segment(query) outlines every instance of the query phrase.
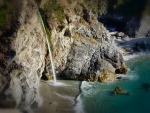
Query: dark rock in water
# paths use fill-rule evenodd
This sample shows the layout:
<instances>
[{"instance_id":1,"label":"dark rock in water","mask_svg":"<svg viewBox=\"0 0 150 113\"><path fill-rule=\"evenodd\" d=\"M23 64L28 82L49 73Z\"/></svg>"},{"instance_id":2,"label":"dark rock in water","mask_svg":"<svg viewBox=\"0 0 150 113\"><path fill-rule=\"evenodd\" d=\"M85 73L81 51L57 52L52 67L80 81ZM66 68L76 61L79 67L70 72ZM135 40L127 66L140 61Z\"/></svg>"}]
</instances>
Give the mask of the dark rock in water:
<instances>
[{"instance_id":1,"label":"dark rock in water","mask_svg":"<svg viewBox=\"0 0 150 113\"><path fill-rule=\"evenodd\" d=\"M136 89L138 91L150 91L150 84L146 83L142 83L144 84L141 84L141 87Z\"/></svg>"},{"instance_id":2,"label":"dark rock in water","mask_svg":"<svg viewBox=\"0 0 150 113\"><path fill-rule=\"evenodd\" d=\"M131 54L133 53L133 49L131 48L125 48L125 51Z\"/></svg>"},{"instance_id":3,"label":"dark rock in water","mask_svg":"<svg viewBox=\"0 0 150 113\"><path fill-rule=\"evenodd\" d=\"M146 91L150 90L150 84L147 83L143 83L142 86L142 88Z\"/></svg>"},{"instance_id":4,"label":"dark rock in water","mask_svg":"<svg viewBox=\"0 0 150 113\"><path fill-rule=\"evenodd\" d=\"M120 87L116 87L113 93L114 95L119 94L125 95L129 95L129 92L128 92Z\"/></svg>"},{"instance_id":5,"label":"dark rock in water","mask_svg":"<svg viewBox=\"0 0 150 113\"><path fill-rule=\"evenodd\" d=\"M146 41L139 41L135 43L135 48L139 51L148 51L149 50L149 46Z\"/></svg>"},{"instance_id":6,"label":"dark rock in water","mask_svg":"<svg viewBox=\"0 0 150 113\"><path fill-rule=\"evenodd\" d=\"M124 78L121 76L119 76L115 79L119 79L119 80Z\"/></svg>"}]
</instances>

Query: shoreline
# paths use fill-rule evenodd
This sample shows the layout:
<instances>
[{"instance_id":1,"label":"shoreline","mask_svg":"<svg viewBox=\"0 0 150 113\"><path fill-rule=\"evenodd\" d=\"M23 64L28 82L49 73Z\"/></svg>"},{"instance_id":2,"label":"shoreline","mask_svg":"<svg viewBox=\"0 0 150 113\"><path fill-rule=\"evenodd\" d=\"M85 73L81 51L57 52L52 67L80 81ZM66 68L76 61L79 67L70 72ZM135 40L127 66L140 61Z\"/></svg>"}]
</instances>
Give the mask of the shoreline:
<instances>
[{"instance_id":1,"label":"shoreline","mask_svg":"<svg viewBox=\"0 0 150 113\"><path fill-rule=\"evenodd\" d=\"M137 45L135 45L137 42L146 41L147 44L150 45L150 37L141 37L137 38L130 38L126 40L121 40L123 39L119 40L116 39L115 42L116 45L121 52L123 56L124 61L126 61L132 58L134 58L141 55L146 55L150 54L150 47L148 51L143 51L145 50L139 51L135 50L135 46Z\"/></svg>"},{"instance_id":2,"label":"shoreline","mask_svg":"<svg viewBox=\"0 0 150 113\"><path fill-rule=\"evenodd\" d=\"M45 81L41 80L40 85L40 94L43 99L43 103L41 107L36 110L34 110L34 113L50 113L48 112L57 113L78 113L76 112L80 109L81 111L81 103L78 103L80 99L81 98L78 98L81 92L81 88L80 88L82 84L82 81L68 80L58 80L57 79L58 83L63 83L61 84L55 85L54 86L53 81ZM121 51L125 53L123 56L124 61L126 61L139 56L142 55L149 55L150 53L150 52L141 52L133 51L132 54L130 54L127 52L125 50L126 47L129 48L133 49L134 45L137 41L145 40L149 42L148 43L150 42L150 38L146 37L148 38L130 38L130 39L126 41L122 40L118 40L115 42L118 48Z\"/></svg>"},{"instance_id":3,"label":"shoreline","mask_svg":"<svg viewBox=\"0 0 150 113\"><path fill-rule=\"evenodd\" d=\"M80 90L80 81L66 80L57 80L58 84L53 84L53 81L45 81L41 80L40 85L40 96L42 97L43 101L43 103L41 107L40 107L36 110L34 110L34 113L65 113L76 113L75 108L76 103L76 99L80 93L79 88Z\"/></svg>"},{"instance_id":4,"label":"shoreline","mask_svg":"<svg viewBox=\"0 0 150 113\"><path fill-rule=\"evenodd\" d=\"M124 61L127 61L133 58L140 57L138 56L145 55L150 55L150 52L135 52L132 54L130 54L123 56Z\"/></svg>"}]
</instances>

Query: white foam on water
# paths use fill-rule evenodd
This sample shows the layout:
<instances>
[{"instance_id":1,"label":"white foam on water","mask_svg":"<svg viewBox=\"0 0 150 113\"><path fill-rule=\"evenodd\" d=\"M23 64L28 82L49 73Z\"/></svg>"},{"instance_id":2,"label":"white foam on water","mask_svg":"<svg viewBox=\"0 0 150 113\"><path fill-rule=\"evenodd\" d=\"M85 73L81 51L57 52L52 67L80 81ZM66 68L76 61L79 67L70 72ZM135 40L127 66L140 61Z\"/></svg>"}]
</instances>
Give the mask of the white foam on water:
<instances>
[{"instance_id":1,"label":"white foam on water","mask_svg":"<svg viewBox=\"0 0 150 113\"><path fill-rule=\"evenodd\" d=\"M138 76L137 75L133 73L134 74L126 75L122 74L118 74L118 76L122 76L124 78L122 79L132 80L136 80L140 77Z\"/></svg>"},{"instance_id":2,"label":"white foam on water","mask_svg":"<svg viewBox=\"0 0 150 113\"><path fill-rule=\"evenodd\" d=\"M72 86L65 83L61 82L57 82L55 83L51 80L47 81L45 81L49 84L55 86Z\"/></svg>"},{"instance_id":3,"label":"white foam on water","mask_svg":"<svg viewBox=\"0 0 150 113\"><path fill-rule=\"evenodd\" d=\"M123 56L123 58L126 62L127 61L140 55L129 55L127 56Z\"/></svg>"},{"instance_id":4,"label":"white foam on water","mask_svg":"<svg viewBox=\"0 0 150 113\"><path fill-rule=\"evenodd\" d=\"M76 113L84 113L83 106L83 104L81 103L83 103L81 98L80 95L76 98L76 104L74 108L75 112Z\"/></svg>"},{"instance_id":5,"label":"white foam on water","mask_svg":"<svg viewBox=\"0 0 150 113\"><path fill-rule=\"evenodd\" d=\"M86 81L82 81L81 85L81 89L88 87L91 87L93 85L91 83Z\"/></svg>"},{"instance_id":6,"label":"white foam on water","mask_svg":"<svg viewBox=\"0 0 150 113\"><path fill-rule=\"evenodd\" d=\"M123 58L126 62L127 61L131 59L135 58L139 56L146 55L150 55L150 52L135 52L135 53L131 55L123 56Z\"/></svg>"}]
</instances>

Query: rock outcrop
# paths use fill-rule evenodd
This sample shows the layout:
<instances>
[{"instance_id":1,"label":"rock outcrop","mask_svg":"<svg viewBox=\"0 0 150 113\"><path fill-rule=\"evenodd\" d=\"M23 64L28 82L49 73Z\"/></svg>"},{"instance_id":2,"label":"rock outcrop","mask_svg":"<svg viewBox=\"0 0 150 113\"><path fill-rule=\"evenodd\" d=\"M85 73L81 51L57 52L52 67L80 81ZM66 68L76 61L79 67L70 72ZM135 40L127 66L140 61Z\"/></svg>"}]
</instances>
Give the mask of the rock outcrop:
<instances>
[{"instance_id":1,"label":"rock outcrop","mask_svg":"<svg viewBox=\"0 0 150 113\"><path fill-rule=\"evenodd\" d=\"M51 43L53 47L53 55L55 67L57 75L61 75L68 79L94 81L109 82L115 80L117 76L115 75L118 73L124 73L128 72L124 63L122 55L115 44L113 39L108 30L104 27L102 23L98 22L92 12L85 7L81 7L77 2L73 2L71 6L66 1L64 5L68 4L67 8L64 10L64 14L62 18L51 18L53 12L44 12L46 23L49 29L51 36ZM47 50L46 46L45 35L43 32L40 21L37 14L38 10L37 3L33 0L26 0L22 1L16 0L16 1L21 7L15 22L17 25L14 30L11 29L9 33L4 34L0 35L2 36L0 46L1 50L0 51L0 99L3 99L3 104L0 100L0 104L6 107L16 107L23 110L27 110L36 108L40 106L42 102L39 93L39 84L41 77L43 73L48 75L51 74L49 65L50 63L49 56L47 56ZM74 9L77 5L80 10L77 15L74 10ZM40 0L37 0L40 8L44 7L45 0L42 4L40 7ZM57 4L60 8L63 8ZM59 14L61 12L56 12ZM65 18L62 20L60 19Z\"/></svg>"},{"instance_id":2,"label":"rock outcrop","mask_svg":"<svg viewBox=\"0 0 150 113\"><path fill-rule=\"evenodd\" d=\"M127 71L126 67L123 61L122 55L113 41L113 39L110 35L108 30L101 23L97 21L94 14L88 9L85 7L80 6L77 1L73 2L74 3L60 1L57 5L60 3L61 5L65 5L67 9L64 9L64 13L65 17L63 21L58 21L57 19L51 18L51 13L47 11L50 9L45 9L44 5L40 5L41 9L43 9L44 13L47 23L51 30L51 39L53 47L53 57L56 71L57 75L61 75L68 79L75 79L93 81L98 81L105 82L112 81L116 79L116 73L124 73L124 75ZM51 71L49 56L47 56L46 59L46 66L44 74L47 76L51 75ZM76 8L78 8L78 14L76 10ZM53 77L48 77L51 78Z\"/></svg>"},{"instance_id":3,"label":"rock outcrop","mask_svg":"<svg viewBox=\"0 0 150 113\"><path fill-rule=\"evenodd\" d=\"M6 52L6 57L5 61L3 61L4 65L3 67L1 66L2 70L0 70L0 98L3 98L3 102L0 102L1 106L8 107L13 107L18 108L24 111L27 110L33 109L39 107L42 103L42 99L40 98L39 91L39 85L40 79L44 70L45 64L46 44L45 39L45 35L42 30L37 14L38 8L34 0L26 0L24 1L17 1L18 4L22 4L22 9L19 14L19 18L16 20L19 25L17 29L9 34L6 34L10 36L9 37L5 37L6 39L10 38L11 39L11 43L7 47L9 48L5 48Z\"/></svg>"},{"instance_id":4,"label":"rock outcrop","mask_svg":"<svg viewBox=\"0 0 150 113\"><path fill-rule=\"evenodd\" d=\"M79 16L78 14L74 14L74 10L71 9L75 8L79 5L76 3L78 2L74 2L71 7L70 10L66 9L65 10L64 12L66 17L63 21L63 23L61 23L55 20L54 19L52 24L51 21L50 14L46 12L45 14L47 18L47 21L52 31L51 30L52 35L51 38L53 46L53 55L55 67L57 75L61 75L67 79L84 80L91 81L95 81L108 82L112 81L116 79L116 73L124 73L124 75L127 71L126 67L124 63L122 55L115 44L113 39L110 35L108 30L104 27L102 23L98 22L91 11L85 8L81 8L79 9L83 11ZM49 74L48 70L52 69L49 66L50 62L47 57L46 63L47 61L47 66L48 66L46 71L47 75ZM67 2L65 2L66 8L70 7L71 6L68 6ZM85 18L85 15L89 17Z\"/></svg>"},{"instance_id":5,"label":"rock outcrop","mask_svg":"<svg viewBox=\"0 0 150 113\"><path fill-rule=\"evenodd\" d=\"M129 95L129 92L128 92L120 87L116 87L113 93L115 95L119 94L124 95Z\"/></svg>"},{"instance_id":6,"label":"rock outcrop","mask_svg":"<svg viewBox=\"0 0 150 113\"><path fill-rule=\"evenodd\" d=\"M94 19L87 26L83 24L78 25L75 29L76 34L74 36L74 40L72 46L71 44L71 49L69 54L68 55L66 66L62 74L65 78L70 79L74 79L91 81L95 81L108 82L112 81L116 79L116 72L125 74L127 70L124 64L122 56L120 52L117 48L112 38L109 34L109 31L100 23L95 19Z\"/></svg>"}]
</instances>

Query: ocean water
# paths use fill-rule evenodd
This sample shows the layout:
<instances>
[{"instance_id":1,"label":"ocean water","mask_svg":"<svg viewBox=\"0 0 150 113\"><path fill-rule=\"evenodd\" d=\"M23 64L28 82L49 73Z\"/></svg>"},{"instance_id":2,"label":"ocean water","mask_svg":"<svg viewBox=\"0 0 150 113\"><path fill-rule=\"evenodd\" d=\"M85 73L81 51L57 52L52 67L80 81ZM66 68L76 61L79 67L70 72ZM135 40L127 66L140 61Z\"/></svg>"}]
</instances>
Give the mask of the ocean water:
<instances>
[{"instance_id":1,"label":"ocean water","mask_svg":"<svg viewBox=\"0 0 150 113\"><path fill-rule=\"evenodd\" d=\"M77 113L150 113L150 85L150 56L148 55L142 55L140 56L126 61L127 66L131 69L130 70L127 75L121 75L125 77L124 78L123 80L116 80L115 82L109 83L101 83L95 82L97 83L83 81L81 85L81 92L77 98L77 103L75 108ZM130 93L130 95L112 95L112 93L117 86L118 86L124 89Z\"/></svg>"}]
</instances>

